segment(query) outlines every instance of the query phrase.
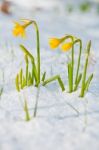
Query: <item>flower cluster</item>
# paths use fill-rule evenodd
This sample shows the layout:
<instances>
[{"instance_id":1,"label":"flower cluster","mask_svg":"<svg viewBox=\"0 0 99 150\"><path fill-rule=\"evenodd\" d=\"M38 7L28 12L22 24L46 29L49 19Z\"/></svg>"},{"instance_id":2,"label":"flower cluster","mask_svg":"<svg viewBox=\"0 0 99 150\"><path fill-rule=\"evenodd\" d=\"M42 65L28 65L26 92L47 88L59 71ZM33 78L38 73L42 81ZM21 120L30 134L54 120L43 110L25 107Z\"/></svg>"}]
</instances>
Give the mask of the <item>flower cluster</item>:
<instances>
[{"instance_id":1,"label":"flower cluster","mask_svg":"<svg viewBox=\"0 0 99 150\"><path fill-rule=\"evenodd\" d=\"M49 44L52 49L54 49L61 45L62 52L63 51L65 52L71 49L73 44L73 42L62 43L65 41L66 37L61 37L63 38L58 39L60 38L52 38L49 40Z\"/></svg>"},{"instance_id":2,"label":"flower cluster","mask_svg":"<svg viewBox=\"0 0 99 150\"><path fill-rule=\"evenodd\" d=\"M50 47L53 49L54 49L60 46L61 50L65 52L66 52L71 49L72 51L71 60L68 64L67 67L68 65L68 77L69 91L70 93L77 90L81 80L82 80L81 89L80 97L84 97L85 93L88 89L91 81L93 77L93 75L92 73L86 81L86 76L87 72L88 64L90 56L91 41L89 41L86 49L87 57L86 57L84 66L83 73L81 73L79 72L81 65L80 66L81 62L82 47L82 43L81 39L75 37L71 35L67 35L61 38L50 38L49 43ZM78 62L79 63L75 64L74 57L74 52L75 54L74 48L75 44L79 44ZM76 65L77 70L74 73L74 65ZM68 39L72 40L70 42L66 42L67 39L68 41ZM75 80L74 77L75 75L73 74L76 74Z\"/></svg>"}]
</instances>

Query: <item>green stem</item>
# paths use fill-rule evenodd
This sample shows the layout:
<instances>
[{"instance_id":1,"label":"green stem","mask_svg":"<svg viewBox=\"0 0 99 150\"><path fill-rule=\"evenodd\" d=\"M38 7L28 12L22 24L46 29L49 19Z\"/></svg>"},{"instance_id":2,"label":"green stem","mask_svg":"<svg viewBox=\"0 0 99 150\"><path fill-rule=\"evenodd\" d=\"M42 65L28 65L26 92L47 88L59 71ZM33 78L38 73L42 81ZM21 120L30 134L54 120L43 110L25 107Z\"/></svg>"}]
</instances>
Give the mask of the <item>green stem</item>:
<instances>
[{"instance_id":1,"label":"green stem","mask_svg":"<svg viewBox=\"0 0 99 150\"><path fill-rule=\"evenodd\" d=\"M71 93L73 90L73 79L74 67L74 45L73 43L72 50L72 80L71 89Z\"/></svg>"},{"instance_id":2,"label":"green stem","mask_svg":"<svg viewBox=\"0 0 99 150\"><path fill-rule=\"evenodd\" d=\"M81 56L82 50L82 41L79 39L78 39L74 42L77 43L79 42L80 46L79 53L78 61L76 74L75 83L76 84L78 77L80 65Z\"/></svg>"},{"instance_id":3,"label":"green stem","mask_svg":"<svg viewBox=\"0 0 99 150\"><path fill-rule=\"evenodd\" d=\"M72 92L73 90L73 77L74 63L74 37L71 35L66 35L64 38L64 40L66 40L70 39L71 40L73 44L72 48L72 52L71 55L72 53L71 57L71 61L68 66L68 78L69 88L69 92Z\"/></svg>"},{"instance_id":4,"label":"green stem","mask_svg":"<svg viewBox=\"0 0 99 150\"><path fill-rule=\"evenodd\" d=\"M79 39L78 38L75 42L75 43L79 43L80 45L79 52L78 61L76 74L75 83L74 91L78 90L77 89L79 84L78 83L79 78L78 80L79 76L79 72L80 66L81 57L82 49L82 41ZM79 81L79 83L80 83L80 82Z\"/></svg>"},{"instance_id":5,"label":"green stem","mask_svg":"<svg viewBox=\"0 0 99 150\"><path fill-rule=\"evenodd\" d=\"M32 80L32 84L34 84L34 67L32 63L32 71L31 76Z\"/></svg>"},{"instance_id":6,"label":"green stem","mask_svg":"<svg viewBox=\"0 0 99 150\"><path fill-rule=\"evenodd\" d=\"M38 76L35 63L33 62L35 61L31 61L32 65L32 79L34 80L35 79L36 86L38 87L39 83L38 85Z\"/></svg>"},{"instance_id":7,"label":"green stem","mask_svg":"<svg viewBox=\"0 0 99 150\"><path fill-rule=\"evenodd\" d=\"M34 25L36 33L36 38L37 52L37 63L38 77L38 86L40 82L40 45L39 32L38 26L36 22L37 21L32 20L34 21L30 20L32 21L28 20L26 20L30 22L26 24L25 27L26 27L32 24ZM24 18L23 21L25 21Z\"/></svg>"},{"instance_id":8,"label":"green stem","mask_svg":"<svg viewBox=\"0 0 99 150\"><path fill-rule=\"evenodd\" d=\"M37 115L38 102L39 98L40 87L40 85L37 89L36 101L34 111L34 117L38 116Z\"/></svg>"},{"instance_id":9,"label":"green stem","mask_svg":"<svg viewBox=\"0 0 99 150\"><path fill-rule=\"evenodd\" d=\"M24 109L26 117L26 121L30 121L31 118L30 117L28 106L26 99L24 102Z\"/></svg>"},{"instance_id":10,"label":"green stem","mask_svg":"<svg viewBox=\"0 0 99 150\"><path fill-rule=\"evenodd\" d=\"M68 64L68 77L69 89L70 94L72 91L72 66L71 62L69 63Z\"/></svg>"}]
</instances>

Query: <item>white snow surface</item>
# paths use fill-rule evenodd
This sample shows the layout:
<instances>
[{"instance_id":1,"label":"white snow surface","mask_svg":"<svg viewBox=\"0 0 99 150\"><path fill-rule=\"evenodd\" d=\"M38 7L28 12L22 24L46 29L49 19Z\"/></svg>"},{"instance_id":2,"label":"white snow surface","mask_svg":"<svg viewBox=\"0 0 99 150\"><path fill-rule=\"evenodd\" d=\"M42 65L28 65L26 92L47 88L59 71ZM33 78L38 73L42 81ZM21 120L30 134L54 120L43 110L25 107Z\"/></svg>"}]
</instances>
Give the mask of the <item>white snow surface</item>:
<instances>
[{"instance_id":1,"label":"white snow surface","mask_svg":"<svg viewBox=\"0 0 99 150\"><path fill-rule=\"evenodd\" d=\"M99 150L99 73L98 71L99 65L99 15L91 13L84 14L76 12L69 14L64 11L54 10L56 11L48 11L24 12L20 10L11 16L7 16L0 14L0 69L0 87L3 87L4 89L3 93L0 98L0 150ZM57 82L54 82L45 87L41 86L40 89L38 107L37 114L36 118L32 118L33 114L37 91L35 87L26 88L19 93L16 91L15 84L15 77L20 68L24 66L24 60L23 55L19 47L18 48L19 43L24 43L30 49L31 53L36 54L35 45L35 32L32 32L32 27L27 31L28 40L24 40L19 38L17 39L12 36L13 20L17 20L24 17L32 19L36 19L39 25L40 30L41 56L41 66L42 72L46 70L47 72L47 77L54 76L52 75L60 74L65 84L66 89L68 89L67 74L66 63L68 59L66 53L62 53L59 49L54 51L50 50L48 43L48 38L51 37L56 36L60 37L67 33L68 34L72 34L82 39L85 47L87 41L92 39L92 49L94 52L95 64L91 66L90 73L93 69L94 73L94 77L88 92L84 98L79 98L79 93L80 89L72 94L68 93L68 91L62 92ZM25 120L25 114L22 106L23 106L24 97L27 99L31 116L32 117L31 121L27 122ZM79 114L75 111L79 111Z\"/></svg>"}]
</instances>

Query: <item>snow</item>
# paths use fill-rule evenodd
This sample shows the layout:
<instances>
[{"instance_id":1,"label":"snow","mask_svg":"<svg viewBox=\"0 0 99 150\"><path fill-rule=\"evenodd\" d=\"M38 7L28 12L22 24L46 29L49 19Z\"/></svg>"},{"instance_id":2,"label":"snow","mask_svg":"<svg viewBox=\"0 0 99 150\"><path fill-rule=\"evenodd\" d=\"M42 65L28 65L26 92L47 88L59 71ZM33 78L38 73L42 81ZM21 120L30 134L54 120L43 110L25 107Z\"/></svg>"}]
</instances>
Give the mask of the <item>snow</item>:
<instances>
[{"instance_id":1,"label":"snow","mask_svg":"<svg viewBox=\"0 0 99 150\"><path fill-rule=\"evenodd\" d=\"M74 12L70 14L62 10L49 11L45 10L41 11L35 11L35 13L24 11L21 12L20 10L11 15L13 16L8 16L0 14L0 56L0 88L3 87L4 91L0 98L0 150L39 150L90 150L99 150L99 131L98 133L99 125L99 74L98 70L99 64L99 33L98 35L99 29L98 28L99 22L98 15L96 14ZM35 34L31 32L32 28L28 29L28 40L18 39L14 38L12 35L13 20L17 20L24 17L32 19L36 19L39 25L40 30L41 44L41 48L42 72L46 70L47 72L47 78L53 75L60 74L65 84L66 90L65 92L61 92L57 82L54 82L45 87L41 86L40 89L38 105L37 116L36 118L33 118L33 114L37 91L35 87L26 88L19 93L15 90L15 78L16 74L21 66L24 67L24 62L23 55L18 46L19 43L23 43L28 46L31 52L36 54L35 51L35 41L33 37ZM71 94L67 91L68 88L66 62L68 61L67 54L63 53L59 50L52 51L49 47L48 42L48 38L54 36L60 37L67 33L72 34L82 39L85 47L87 41L91 39L92 41L92 49L94 53L96 61L94 65L92 65L92 69L94 72L94 78L92 82L88 92L83 99L79 97L79 93L80 89L78 91ZM31 121L27 122L25 120L25 114L23 108L24 96L28 102L31 117L32 117ZM33 38L33 41L30 39Z\"/></svg>"}]
</instances>

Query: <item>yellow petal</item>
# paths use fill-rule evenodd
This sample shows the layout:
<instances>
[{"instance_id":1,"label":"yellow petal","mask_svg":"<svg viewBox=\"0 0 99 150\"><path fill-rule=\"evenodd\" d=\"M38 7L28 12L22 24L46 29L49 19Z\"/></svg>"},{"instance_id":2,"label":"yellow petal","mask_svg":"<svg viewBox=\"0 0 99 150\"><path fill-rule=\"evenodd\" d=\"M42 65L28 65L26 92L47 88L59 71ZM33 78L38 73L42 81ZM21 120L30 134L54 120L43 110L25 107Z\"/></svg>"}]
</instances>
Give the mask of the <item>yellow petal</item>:
<instances>
[{"instance_id":1,"label":"yellow petal","mask_svg":"<svg viewBox=\"0 0 99 150\"><path fill-rule=\"evenodd\" d=\"M49 44L52 49L57 48L61 42L61 40L57 38L53 38L49 39Z\"/></svg>"},{"instance_id":2,"label":"yellow petal","mask_svg":"<svg viewBox=\"0 0 99 150\"><path fill-rule=\"evenodd\" d=\"M72 42L68 42L68 43L63 44L61 48L63 52L64 51L65 52L72 48L73 43Z\"/></svg>"},{"instance_id":3,"label":"yellow petal","mask_svg":"<svg viewBox=\"0 0 99 150\"><path fill-rule=\"evenodd\" d=\"M16 22L14 22L15 26L13 30L13 35L15 36L19 36L19 35L23 37L25 37L25 29L24 25L22 25Z\"/></svg>"}]
</instances>

